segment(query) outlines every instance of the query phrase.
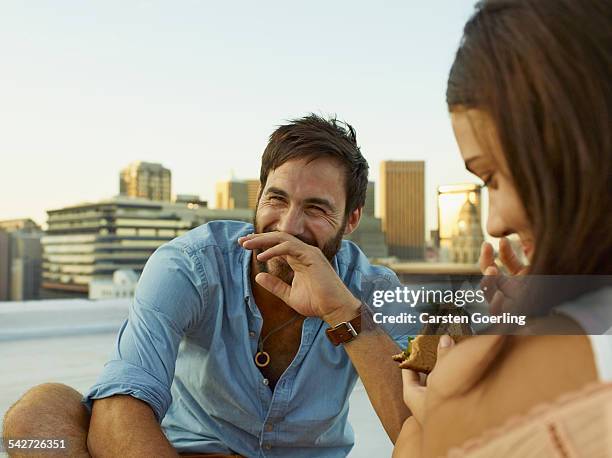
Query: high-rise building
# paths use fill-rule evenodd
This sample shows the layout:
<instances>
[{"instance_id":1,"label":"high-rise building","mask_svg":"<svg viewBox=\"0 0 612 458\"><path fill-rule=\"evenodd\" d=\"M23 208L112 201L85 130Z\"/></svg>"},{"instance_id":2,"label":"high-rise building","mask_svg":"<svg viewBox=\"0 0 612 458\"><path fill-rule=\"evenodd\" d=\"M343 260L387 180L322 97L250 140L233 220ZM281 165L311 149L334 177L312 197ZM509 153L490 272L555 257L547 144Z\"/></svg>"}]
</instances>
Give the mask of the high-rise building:
<instances>
[{"instance_id":1,"label":"high-rise building","mask_svg":"<svg viewBox=\"0 0 612 458\"><path fill-rule=\"evenodd\" d=\"M41 238L43 234L41 228L30 219L0 220L0 300L29 300L38 298L41 280L41 269L42 257Z\"/></svg>"},{"instance_id":2,"label":"high-rise building","mask_svg":"<svg viewBox=\"0 0 612 458\"><path fill-rule=\"evenodd\" d=\"M401 259L423 259L425 246L425 161L382 161L380 172L380 205L379 209L382 222L382 226L390 256L395 256Z\"/></svg>"},{"instance_id":3,"label":"high-rise building","mask_svg":"<svg viewBox=\"0 0 612 458\"><path fill-rule=\"evenodd\" d=\"M208 202L201 200L199 195L193 194L177 194L174 202L178 204L184 204L188 206L188 208L208 207Z\"/></svg>"},{"instance_id":4,"label":"high-rise building","mask_svg":"<svg viewBox=\"0 0 612 458\"><path fill-rule=\"evenodd\" d=\"M478 261L481 247L484 237L481 222L481 186L476 184L456 184L439 186L437 194L438 230L439 238L439 257L442 262L474 263Z\"/></svg>"},{"instance_id":5,"label":"high-rise building","mask_svg":"<svg viewBox=\"0 0 612 458\"><path fill-rule=\"evenodd\" d=\"M251 179L245 180L247 187L247 200L248 208L254 210L256 209L257 201L260 185L260 181L257 179Z\"/></svg>"},{"instance_id":6,"label":"high-rise building","mask_svg":"<svg viewBox=\"0 0 612 458\"><path fill-rule=\"evenodd\" d=\"M245 209L249 208L248 193L248 187L247 182L230 179L230 180L218 182L216 185L216 209Z\"/></svg>"},{"instance_id":7,"label":"high-rise building","mask_svg":"<svg viewBox=\"0 0 612 458\"><path fill-rule=\"evenodd\" d=\"M0 301L6 301L10 300L10 273L11 269L10 246L10 235L4 230L0 229Z\"/></svg>"},{"instance_id":8,"label":"high-rise building","mask_svg":"<svg viewBox=\"0 0 612 458\"><path fill-rule=\"evenodd\" d=\"M116 270L129 269L140 275L147 260L154 250L164 243L199 225L213 220L228 219L251 222L253 218L253 212L247 209L225 210L214 210L186 203L170 203L118 196L114 198L92 203L86 203L48 211L48 228L42 240L44 252L43 257L43 288L50 291L72 292L86 296L91 280L110 280Z\"/></svg>"},{"instance_id":9,"label":"high-rise building","mask_svg":"<svg viewBox=\"0 0 612 458\"><path fill-rule=\"evenodd\" d=\"M120 195L131 197L138 197L158 201L171 201L171 171L158 163L153 163L138 161L130 164L120 172Z\"/></svg>"},{"instance_id":10,"label":"high-rise building","mask_svg":"<svg viewBox=\"0 0 612 458\"><path fill-rule=\"evenodd\" d=\"M365 203L363 211L363 214L369 216L374 217L375 211L375 182L369 181L367 186L367 190Z\"/></svg>"},{"instance_id":11,"label":"high-rise building","mask_svg":"<svg viewBox=\"0 0 612 458\"><path fill-rule=\"evenodd\" d=\"M352 241L358 245L368 258L387 258L389 254L384 235L381 229L381 220L372 216L364 214L356 230L352 233L344 237Z\"/></svg>"},{"instance_id":12,"label":"high-rise building","mask_svg":"<svg viewBox=\"0 0 612 458\"><path fill-rule=\"evenodd\" d=\"M28 218L18 219L4 220L0 221L0 229L10 232L16 231L20 231L29 233L36 232L40 232L42 228L32 220Z\"/></svg>"}]
</instances>

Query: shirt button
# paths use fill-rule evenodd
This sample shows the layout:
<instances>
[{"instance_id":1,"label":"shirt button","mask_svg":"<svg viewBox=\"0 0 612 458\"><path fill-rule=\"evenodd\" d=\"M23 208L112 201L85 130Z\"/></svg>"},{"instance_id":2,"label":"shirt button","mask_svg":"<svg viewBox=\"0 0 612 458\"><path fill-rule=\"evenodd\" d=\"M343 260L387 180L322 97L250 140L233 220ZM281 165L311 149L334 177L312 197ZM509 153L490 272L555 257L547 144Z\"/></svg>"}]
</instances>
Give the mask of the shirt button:
<instances>
[{"instance_id":1,"label":"shirt button","mask_svg":"<svg viewBox=\"0 0 612 458\"><path fill-rule=\"evenodd\" d=\"M271 424L267 424L265 427L265 431L269 432L273 431L273 425Z\"/></svg>"},{"instance_id":2,"label":"shirt button","mask_svg":"<svg viewBox=\"0 0 612 458\"><path fill-rule=\"evenodd\" d=\"M249 334L250 337L255 337L255 333L254 331L250 331Z\"/></svg>"},{"instance_id":3,"label":"shirt button","mask_svg":"<svg viewBox=\"0 0 612 458\"><path fill-rule=\"evenodd\" d=\"M269 380L266 378L265 377L262 381L263 384L267 386L268 384L269 386Z\"/></svg>"}]
</instances>

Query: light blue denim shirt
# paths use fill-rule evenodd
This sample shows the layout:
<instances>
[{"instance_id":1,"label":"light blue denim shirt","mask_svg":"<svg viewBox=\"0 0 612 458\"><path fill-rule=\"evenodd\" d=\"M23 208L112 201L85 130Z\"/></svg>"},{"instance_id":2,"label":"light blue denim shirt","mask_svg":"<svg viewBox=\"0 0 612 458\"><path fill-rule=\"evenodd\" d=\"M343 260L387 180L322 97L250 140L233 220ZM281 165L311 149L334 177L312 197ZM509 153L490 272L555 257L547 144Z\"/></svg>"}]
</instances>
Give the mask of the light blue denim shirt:
<instances>
[{"instance_id":1,"label":"light blue denim shirt","mask_svg":"<svg viewBox=\"0 0 612 458\"><path fill-rule=\"evenodd\" d=\"M300 346L295 358L278 381L273 392L253 361L262 325L262 317L252 295L249 277L251 254L237 243L238 237L253 232L253 225L231 221L216 221L205 224L162 246L150 257L140 278L128 318L120 330L112 358L105 366L96 383L83 398L89 408L93 400L119 394L131 395L150 405L169 440L179 452L235 452L245 456L338 457L347 455L355 442L353 432L347 420L349 396L357 379L356 371L342 346L334 347L325 336L326 323L312 316L304 321ZM344 241L333 262L336 271L355 296L364 300L367 277L383 282L376 287L390 288L400 283L390 269L372 265L354 243ZM389 330L398 344L405 347L407 335L395 335Z\"/></svg>"}]
</instances>

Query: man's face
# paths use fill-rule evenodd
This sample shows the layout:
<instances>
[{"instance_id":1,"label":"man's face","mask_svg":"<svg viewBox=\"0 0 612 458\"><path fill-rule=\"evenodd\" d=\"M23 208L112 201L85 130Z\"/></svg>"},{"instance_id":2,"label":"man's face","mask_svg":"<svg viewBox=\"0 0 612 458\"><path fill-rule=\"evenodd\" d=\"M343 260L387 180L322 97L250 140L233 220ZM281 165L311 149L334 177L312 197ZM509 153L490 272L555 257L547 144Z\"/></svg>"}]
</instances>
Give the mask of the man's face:
<instances>
[{"instance_id":1,"label":"man's face","mask_svg":"<svg viewBox=\"0 0 612 458\"><path fill-rule=\"evenodd\" d=\"M309 162L303 159L288 161L269 173L266 184L257 205L254 224L256 233L279 231L289 233L307 244L318 247L331 262L338 250L346 227L345 209L346 197L344 181L344 167L333 158L320 158ZM285 260L279 257L264 263L258 263L260 270L274 275L290 284L293 278L293 271Z\"/></svg>"}]
</instances>

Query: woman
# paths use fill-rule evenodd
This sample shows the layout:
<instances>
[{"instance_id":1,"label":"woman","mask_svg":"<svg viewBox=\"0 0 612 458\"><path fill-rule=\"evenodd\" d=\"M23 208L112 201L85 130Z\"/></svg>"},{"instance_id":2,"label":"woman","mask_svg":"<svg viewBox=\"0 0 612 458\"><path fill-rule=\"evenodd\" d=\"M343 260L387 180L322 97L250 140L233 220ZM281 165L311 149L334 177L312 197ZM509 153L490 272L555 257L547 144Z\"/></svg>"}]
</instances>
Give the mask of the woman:
<instances>
[{"instance_id":1,"label":"woman","mask_svg":"<svg viewBox=\"0 0 612 458\"><path fill-rule=\"evenodd\" d=\"M455 137L468 170L481 178L489 190L488 233L497 238L517 233L530 264L523 273L557 275L612 275L612 138L610 130L612 116L612 2L608 0L493 0L480 3L465 27L464 36L448 78L447 100ZM588 336L583 334L603 333L611 326L612 288L592 289L586 280L579 295L561 286L553 297L531 308L532 315L544 315L527 331L538 336L478 336L455 346L448 336L440 340L438 362L425 388L414 373L404 370L404 398L412 413L397 441L394 456L440 456L450 452L483 456L518 456L554 453L564 456L612 453L605 441L612 430L612 384L603 385L612 381L612 336ZM491 246L484 246L481 265L488 274L495 274ZM573 335L541 335L560 326ZM510 270L516 273L522 268L514 263ZM500 292L495 300L499 312Z\"/></svg>"}]
</instances>

